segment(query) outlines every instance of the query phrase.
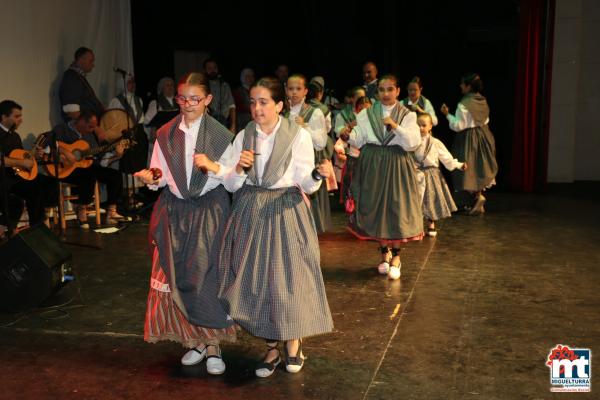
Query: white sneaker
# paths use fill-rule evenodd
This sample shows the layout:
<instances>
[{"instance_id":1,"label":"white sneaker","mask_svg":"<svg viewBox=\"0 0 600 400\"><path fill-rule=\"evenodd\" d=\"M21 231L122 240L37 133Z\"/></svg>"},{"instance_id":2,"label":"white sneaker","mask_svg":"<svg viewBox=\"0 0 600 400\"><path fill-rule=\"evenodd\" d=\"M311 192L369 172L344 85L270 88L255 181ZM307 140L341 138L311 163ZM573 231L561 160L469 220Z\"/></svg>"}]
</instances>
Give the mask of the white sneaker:
<instances>
[{"instance_id":1,"label":"white sneaker","mask_svg":"<svg viewBox=\"0 0 600 400\"><path fill-rule=\"evenodd\" d=\"M389 271L390 267L390 266L389 262L385 261L382 261L378 266L378 273L382 275L387 275Z\"/></svg>"},{"instance_id":2,"label":"white sneaker","mask_svg":"<svg viewBox=\"0 0 600 400\"><path fill-rule=\"evenodd\" d=\"M182 365L188 366L195 365L203 361L206 356L207 351L206 350L206 346L201 349L197 347L192 349L185 353L181 360Z\"/></svg>"},{"instance_id":3,"label":"white sneaker","mask_svg":"<svg viewBox=\"0 0 600 400\"><path fill-rule=\"evenodd\" d=\"M219 375L225 373L226 366L221 356L221 351L219 347L215 346L217 349L217 355L211 355L207 356L207 372L212 375Z\"/></svg>"},{"instance_id":4,"label":"white sneaker","mask_svg":"<svg viewBox=\"0 0 600 400\"><path fill-rule=\"evenodd\" d=\"M396 280L400 278L401 274L401 265L397 266L394 266L392 265L389 270L388 274L388 278L394 280Z\"/></svg>"}]
</instances>

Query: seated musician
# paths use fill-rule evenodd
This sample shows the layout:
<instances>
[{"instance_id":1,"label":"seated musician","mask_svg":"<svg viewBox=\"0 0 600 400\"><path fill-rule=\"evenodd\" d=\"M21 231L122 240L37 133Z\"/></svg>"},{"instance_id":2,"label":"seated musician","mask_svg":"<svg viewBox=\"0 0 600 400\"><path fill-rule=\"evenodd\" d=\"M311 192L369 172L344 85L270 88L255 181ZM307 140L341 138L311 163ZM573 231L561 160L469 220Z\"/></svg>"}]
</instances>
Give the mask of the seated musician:
<instances>
[{"instance_id":1,"label":"seated musician","mask_svg":"<svg viewBox=\"0 0 600 400\"><path fill-rule=\"evenodd\" d=\"M35 225L43 222L49 224L44 208L50 209L56 205L56 187L49 177L39 174L30 180L25 179L15 173L16 170L30 172L34 166L36 154L31 153L26 156L30 158L19 158L14 155L15 150L23 150L22 140L16 130L22 122L22 106L11 100L2 100L0 104L0 152L4 153L6 169L0 172L4 174L0 181L3 186L0 190L0 204L4 204L4 194L8 195L9 215L9 221L4 221L11 233L16 226L22 210L22 202L24 201L28 212L30 225ZM35 152L38 156L43 151L37 146Z\"/></svg>"},{"instance_id":2,"label":"seated musician","mask_svg":"<svg viewBox=\"0 0 600 400\"><path fill-rule=\"evenodd\" d=\"M77 217L81 229L90 229L87 221L86 206L92 202L94 187L96 181L106 184L107 192L107 208L106 223L112 226L125 218L117 212L117 205L122 189L122 180L121 173L114 169L101 166L99 162L101 154L97 154L93 163L89 168L76 168L66 177L62 178L63 181L77 185L79 199L75 201ZM92 149L100 147L95 132L98 125L97 117L92 111L82 110L77 118L68 122L56 126L49 135L50 142L54 140L67 144L71 144L81 140L87 142ZM76 156L64 146L59 144L61 165L69 165L77 162ZM124 144L118 144L115 150L115 158L123 156ZM55 165L48 165L51 174Z\"/></svg>"}]
</instances>

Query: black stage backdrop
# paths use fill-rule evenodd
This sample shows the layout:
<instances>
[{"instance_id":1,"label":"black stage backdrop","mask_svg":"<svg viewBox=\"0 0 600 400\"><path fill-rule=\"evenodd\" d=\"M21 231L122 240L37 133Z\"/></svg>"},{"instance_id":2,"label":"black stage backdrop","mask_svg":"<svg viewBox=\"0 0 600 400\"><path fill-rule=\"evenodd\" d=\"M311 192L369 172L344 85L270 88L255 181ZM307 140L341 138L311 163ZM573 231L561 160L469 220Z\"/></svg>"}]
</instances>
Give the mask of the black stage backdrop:
<instances>
[{"instance_id":1,"label":"black stage backdrop","mask_svg":"<svg viewBox=\"0 0 600 400\"><path fill-rule=\"evenodd\" d=\"M507 182L511 156L516 88L518 34L520 1L515 0L438 2L432 1L356 1L332 2L309 0L297 2L223 1L194 3L179 1L152 2L132 0L133 46L139 94L155 93L156 83L162 76L173 75L173 54L175 50L191 50L206 51L217 59L223 77L235 88L239 83L239 73L243 67L254 68L257 77L272 73L278 63L288 64L291 72L300 72L308 76L323 75L328 88L334 90L337 98L341 101L347 88L362 83L361 75L362 63L371 59L377 64L380 76L388 72L396 74L401 82L401 97L406 97L406 83L417 74L424 83L424 95L432 101L441 122L433 133L450 146L453 138L446 121L437 110L444 101L453 110L461 96L458 85L461 75L470 71L480 73L484 82L484 93L491 107L490 126L496 138L500 171L497 182L501 185Z\"/></svg>"}]
</instances>

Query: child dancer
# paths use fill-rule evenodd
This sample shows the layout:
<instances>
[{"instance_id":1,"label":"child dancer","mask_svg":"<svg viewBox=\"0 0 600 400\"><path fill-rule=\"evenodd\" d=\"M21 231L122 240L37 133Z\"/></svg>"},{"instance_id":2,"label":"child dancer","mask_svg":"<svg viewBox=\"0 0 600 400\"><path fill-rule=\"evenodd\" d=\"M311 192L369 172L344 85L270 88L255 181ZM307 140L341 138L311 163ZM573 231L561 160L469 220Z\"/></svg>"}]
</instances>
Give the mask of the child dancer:
<instances>
[{"instance_id":1,"label":"child dancer","mask_svg":"<svg viewBox=\"0 0 600 400\"><path fill-rule=\"evenodd\" d=\"M317 101L307 101L308 89L306 86L306 79L303 75L295 74L289 77L287 82L286 91L290 106L290 110L284 114L310 132L313 141L315 162L319 165L323 161L331 158L333 151L333 143L328 144L328 132L331 127L331 118L326 118L323 111L328 108ZM332 229L332 224L329 197L326 184L321 186L311 197L311 209L318 233L323 233Z\"/></svg>"},{"instance_id":2,"label":"child dancer","mask_svg":"<svg viewBox=\"0 0 600 400\"><path fill-rule=\"evenodd\" d=\"M422 95L423 88L421 79L416 75L407 85L408 96L402 100L402 104L411 110L421 114L425 113L429 114L432 120L433 126L437 126L438 120L433 107L430 101Z\"/></svg>"},{"instance_id":3,"label":"child dancer","mask_svg":"<svg viewBox=\"0 0 600 400\"><path fill-rule=\"evenodd\" d=\"M472 215L479 215L485 212L484 205L486 198L481 193L495 184L495 178L498 168L495 156L495 141L493 135L488 126L489 122L489 107L485 98L480 93L483 89L483 84L479 75L471 73L461 77L460 89L464 96L458 104L455 115L450 114L447 106L443 104L440 111L447 117L450 129L458 133L454 141L452 153L469 164L469 169L465 171L455 171L452 176L455 191L466 191L474 195L474 204L468 213Z\"/></svg>"},{"instance_id":4,"label":"child dancer","mask_svg":"<svg viewBox=\"0 0 600 400\"><path fill-rule=\"evenodd\" d=\"M350 190L354 169L356 165L360 150L352 146L340 139L338 139L334 148L338 157L343 158L345 162L342 172L342 177L340 191L340 202L345 205L346 212L350 215L351 221L355 206L354 199ZM353 114L354 118L364 109L372 106L371 101L368 97L364 96L356 100ZM356 124L356 119L340 130L339 134L348 134Z\"/></svg>"},{"instance_id":5,"label":"child dancer","mask_svg":"<svg viewBox=\"0 0 600 400\"><path fill-rule=\"evenodd\" d=\"M165 187L153 209L149 235L152 260L151 286L148 300L145 327L145 340L152 343L162 340L176 341L191 349L181 359L183 365L198 364L207 357L207 369L210 374L222 374L225 370L219 346L219 340L235 340L233 321L222 308L217 297L218 287L217 262L224 225L230 211L230 199L222 184L223 177L233 166L231 141L233 136L227 129L205 112L212 99L207 78L202 73L190 73L179 82L177 100L182 113L158 131L149 170L145 169L134 174L152 189Z\"/></svg>"},{"instance_id":6,"label":"child dancer","mask_svg":"<svg viewBox=\"0 0 600 400\"><path fill-rule=\"evenodd\" d=\"M414 154L420 169L423 173L423 214L427 222L427 235L433 237L437 235L435 224L437 220L450 217L452 212L457 210L450 191L439 168L439 162L441 161L447 169L451 171L455 169L466 170L467 166L466 163L462 163L455 159L440 140L432 136L431 131L433 125L431 116L428 114L420 114L417 120L420 130L422 139L421 144Z\"/></svg>"},{"instance_id":7,"label":"child dancer","mask_svg":"<svg viewBox=\"0 0 600 400\"><path fill-rule=\"evenodd\" d=\"M345 162L342 174L340 193L340 203L347 205L347 211L354 208L348 204L354 204L350 194L350 186L352 174L360 153L359 149L339 139L335 144L334 149L338 158L344 158ZM363 102L370 101L366 96L366 92L363 87L357 86L350 90L350 103L345 106L336 116L334 130L338 138L343 134L348 134L356 124L356 117L360 110L357 109L356 105L359 98L364 98Z\"/></svg>"},{"instance_id":8,"label":"child dancer","mask_svg":"<svg viewBox=\"0 0 600 400\"><path fill-rule=\"evenodd\" d=\"M310 133L292 120L278 116L284 105L283 85L275 78L263 78L258 81L250 92L253 121L238 134L233 144L233 158L240 161L225 181L225 185L234 195L231 215L226 228L221 252L220 271L221 282L219 296L224 307L237 323L253 335L266 340L267 352L264 359L256 368L255 373L260 377L270 376L281 361L278 341L286 341L286 370L292 373L299 372L303 366L302 338L332 331L333 326L320 268L320 254L316 230L304 192L310 194L318 189L326 172L321 166L315 169Z\"/></svg>"},{"instance_id":9,"label":"child dancer","mask_svg":"<svg viewBox=\"0 0 600 400\"><path fill-rule=\"evenodd\" d=\"M376 101L373 106L360 112L357 117L357 124L348 136L341 137L348 138L350 144L360 148L361 152L352 182L351 189L355 199L355 226L349 228L359 238L379 241L382 260L378 267L379 273L388 275L389 279L399 279L401 266L400 253L400 243L423 239L423 221L421 199L417 178L417 169L411 152L417 149L421 140L416 114L410 111L396 100L400 92L396 76L386 75L379 80L378 89L380 101Z\"/></svg>"}]
</instances>

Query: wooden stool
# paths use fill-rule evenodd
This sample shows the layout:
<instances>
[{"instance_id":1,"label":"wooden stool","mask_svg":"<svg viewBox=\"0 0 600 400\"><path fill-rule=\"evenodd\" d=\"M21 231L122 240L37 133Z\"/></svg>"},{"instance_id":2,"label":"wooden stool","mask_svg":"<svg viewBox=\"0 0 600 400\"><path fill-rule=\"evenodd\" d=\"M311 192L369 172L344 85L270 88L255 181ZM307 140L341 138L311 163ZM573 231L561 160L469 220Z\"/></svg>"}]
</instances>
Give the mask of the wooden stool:
<instances>
[{"instance_id":1,"label":"wooden stool","mask_svg":"<svg viewBox=\"0 0 600 400\"><path fill-rule=\"evenodd\" d=\"M68 210L65 202L78 199L78 195L65 195L64 193L65 189L76 185L60 181L59 198L59 206L60 222L62 230L66 230L66 219L67 215L76 215L76 211L72 210L73 209ZM94 186L94 193L93 197L94 209L92 210L85 210L88 215L95 212L95 218L97 227L101 224L100 204L100 200L99 187L97 180Z\"/></svg>"}]
</instances>

